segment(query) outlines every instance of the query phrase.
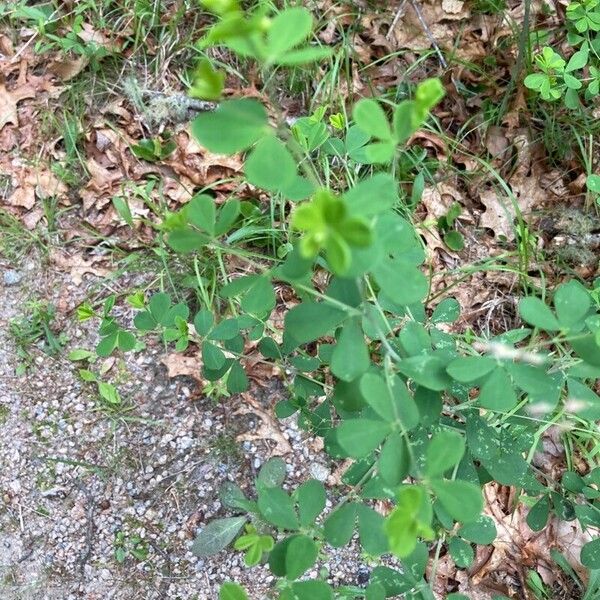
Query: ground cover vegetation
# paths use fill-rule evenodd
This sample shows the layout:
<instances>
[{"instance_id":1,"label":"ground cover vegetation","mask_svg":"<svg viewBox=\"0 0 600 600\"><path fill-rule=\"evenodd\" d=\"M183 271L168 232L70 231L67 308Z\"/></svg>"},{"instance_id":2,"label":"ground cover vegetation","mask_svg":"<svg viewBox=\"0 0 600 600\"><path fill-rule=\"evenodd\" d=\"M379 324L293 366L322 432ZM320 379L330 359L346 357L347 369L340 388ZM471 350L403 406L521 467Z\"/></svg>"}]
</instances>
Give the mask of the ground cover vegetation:
<instances>
[{"instance_id":1,"label":"ground cover vegetation","mask_svg":"<svg viewBox=\"0 0 600 600\"><path fill-rule=\"evenodd\" d=\"M10 210L0 213L4 247L13 262L30 251L42 252L79 277L105 275L102 254L89 254L75 264L64 253L65 246L86 245L107 250L120 272L145 272L150 278L144 286L123 293L93 293L72 312L77 321L97 323L97 340L79 341L68 357L79 366L80 378L94 386L109 411L122 403L117 384L103 370L106 359L139 353L158 340L167 352L196 357L204 393L232 403L249 391L267 367L281 379L284 391L269 408L278 419L295 418L307 437L321 439L322 452L343 469L335 490L316 478L287 484L286 460L274 456L261 467L251 487L225 482L220 493L221 517L201 524L191 550L201 559L224 551L242 553L247 568L266 563L274 578L271 597L284 600L334 599L600 598L600 467L597 422L600 420L600 280L597 279L599 175L596 173L596 114L600 83L600 2L289 3L235 1L19 3L1 10L12 27L26 28L36 56L54 55L52 66L68 89L64 111L46 115L48 130L59 133L59 161L22 167L38 174L7 197ZM488 587L485 597L474 583L494 549L509 545L506 531L512 517L533 536L550 536L515 586ZM68 342L52 327L54 309L38 302L28 318L10 323L22 357L20 376L33 377L28 345L61 354ZM336 549L357 541L372 569L367 583L334 585L319 563ZM15 124L17 103L36 93L0 83L1 124ZM139 536L130 539L120 533L114 551L120 563L131 556L144 560L148 548ZM89 105L104 103L117 126L97 125L91 137L83 129ZM182 90L174 93L152 90L160 69L168 68ZM571 523L578 531L576 556L557 537L558 523ZM222 582L221 600L255 597L237 581ZM477 44L500 22L496 54L480 55ZM550 436L562 445L552 467L539 458ZM505 516L495 509L490 490L511 490ZM468 576L464 587L444 579L449 563ZM100 154L108 144L129 181ZM141 126L115 133L134 111ZM82 205L87 221L65 237ZM541 552L560 577L536 568ZM81 189L79 202L62 202L70 186ZM113 78L120 80L117 102L107 99ZM472 29L454 27L467 9ZM473 231L488 228L494 240L487 244ZM130 65L144 65L144 79Z\"/></svg>"}]
</instances>

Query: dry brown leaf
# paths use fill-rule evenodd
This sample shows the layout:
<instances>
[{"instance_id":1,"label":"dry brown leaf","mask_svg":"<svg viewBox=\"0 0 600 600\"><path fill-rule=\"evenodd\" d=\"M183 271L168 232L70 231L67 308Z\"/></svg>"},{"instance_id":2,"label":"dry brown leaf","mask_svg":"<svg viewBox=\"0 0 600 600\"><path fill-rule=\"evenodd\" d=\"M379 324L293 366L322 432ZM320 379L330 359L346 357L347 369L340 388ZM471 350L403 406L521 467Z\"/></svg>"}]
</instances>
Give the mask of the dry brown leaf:
<instances>
[{"instance_id":1,"label":"dry brown leaf","mask_svg":"<svg viewBox=\"0 0 600 600\"><path fill-rule=\"evenodd\" d=\"M254 414L261 419L261 424L255 433L244 433L235 438L239 441L253 441L269 439L275 442L275 447L271 449L271 456L282 456L292 452L292 447L281 431L279 422L271 413L260 406L251 393L246 392L241 394L244 401L236 410L234 414Z\"/></svg>"},{"instance_id":2,"label":"dry brown leaf","mask_svg":"<svg viewBox=\"0 0 600 600\"><path fill-rule=\"evenodd\" d=\"M222 179L228 178L242 171L242 161L240 155L227 156L212 153L198 144L189 131L181 130L176 136L177 150L164 164L168 166L178 175L186 178L197 186L205 186Z\"/></svg>"},{"instance_id":3,"label":"dry brown leaf","mask_svg":"<svg viewBox=\"0 0 600 600\"><path fill-rule=\"evenodd\" d=\"M89 63L89 57L81 56L74 59L69 59L55 60L50 63L48 67L48 70L64 82L71 80L79 74Z\"/></svg>"},{"instance_id":4,"label":"dry brown leaf","mask_svg":"<svg viewBox=\"0 0 600 600\"><path fill-rule=\"evenodd\" d=\"M504 128L492 125L488 129L486 133L485 144L487 150L493 158L502 158L510 146L510 142L505 133Z\"/></svg>"},{"instance_id":5,"label":"dry brown leaf","mask_svg":"<svg viewBox=\"0 0 600 600\"><path fill-rule=\"evenodd\" d=\"M89 23L83 23L81 29L78 33L78 36L85 42L90 42L102 47L110 51L118 50L118 46L110 39L101 32L97 30Z\"/></svg>"},{"instance_id":6,"label":"dry brown leaf","mask_svg":"<svg viewBox=\"0 0 600 600\"><path fill-rule=\"evenodd\" d=\"M542 183L541 179L543 175L542 165L533 159L533 147L529 140L528 131L516 130L513 140L513 144L516 150L516 163L514 172L507 182L513 192L510 196L496 189L484 189L479 194L480 200L486 208L480 218L480 226L491 229L497 235L504 235L509 242L515 238L513 223L518 211L522 215L527 217L534 207L541 207L547 199L547 192Z\"/></svg>"},{"instance_id":7,"label":"dry brown leaf","mask_svg":"<svg viewBox=\"0 0 600 600\"><path fill-rule=\"evenodd\" d=\"M465 2L458 0L430 0L426 2L419 2L421 15L428 28L431 35L440 47L451 47L454 43L456 35L452 22L466 19L470 16L470 12ZM414 50L422 50L431 46L431 39L427 34L421 21L414 8L413 4L409 3L405 13L399 20L394 29L393 35L397 48L406 48Z\"/></svg>"},{"instance_id":8,"label":"dry brown leaf","mask_svg":"<svg viewBox=\"0 0 600 600\"><path fill-rule=\"evenodd\" d=\"M30 84L26 83L17 87L13 91L8 91L5 85L4 81L0 80L0 131L5 125L10 124L18 126L19 122L18 117L17 106L19 102L27 98L33 98L36 94L35 90Z\"/></svg>"},{"instance_id":9,"label":"dry brown leaf","mask_svg":"<svg viewBox=\"0 0 600 600\"><path fill-rule=\"evenodd\" d=\"M167 368L167 374L170 379L179 376L186 376L191 377L196 380L199 384L204 385L205 381L201 376L202 362L199 355L191 356L182 356L181 353L170 353L162 358L161 361Z\"/></svg>"},{"instance_id":10,"label":"dry brown leaf","mask_svg":"<svg viewBox=\"0 0 600 600\"><path fill-rule=\"evenodd\" d=\"M12 41L9 36L4 34L0 34L0 56L5 57L12 57L14 54L14 49Z\"/></svg>"},{"instance_id":11,"label":"dry brown leaf","mask_svg":"<svg viewBox=\"0 0 600 600\"><path fill-rule=\"evenodd\" d=\"M106 277L111 271L105 267L95 265L104 260L104 257L94 256L89 260L85 260L82 256L76 255L70 255L65 252L58 250L53 250L50 254L50 259L53 264L69 273L74 284L78 286L83 282L83 276L86 274L92 274L101 277Z\"/></svg>"},{"instance_id":12,"label":"dry brown leaf","mask_svg":"<svg viewBox=\"0 0 600 600\"><path fill-rule=\"evenodd\" d=\"M35 170L30 167L23 167L12 173L12 182L14 189L13 193L6 199L7 205L24 208L30 210L35 206L36 198L43 199L53 197L64 203L66 202L68 189L66 185L55 177L56 176L49 171L42 169Z\"/></svg>"}]
</instances>

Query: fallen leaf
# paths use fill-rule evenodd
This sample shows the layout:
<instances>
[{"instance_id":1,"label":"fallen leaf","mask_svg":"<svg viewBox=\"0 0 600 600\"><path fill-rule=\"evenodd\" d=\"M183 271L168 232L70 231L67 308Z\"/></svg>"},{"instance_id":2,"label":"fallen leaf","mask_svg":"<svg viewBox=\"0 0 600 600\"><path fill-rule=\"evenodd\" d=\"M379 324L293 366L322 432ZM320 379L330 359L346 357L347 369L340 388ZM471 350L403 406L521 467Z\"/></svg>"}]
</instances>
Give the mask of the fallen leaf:
<instances>
[{"instance_id":1,"label":"fallen leaf","mask_svg":"<svg viewBox=\"0 0 600 600\"><path fill-rule=\"evenodd\" d=\"M18 119L17 106L19 102L27 98L31 98L35 97L35 89L29 84L24 84L11 91L7 90L4 81L0 80L0 131L5 125L10 124L18 126L19 122Z\"/></svg>"},{"instance_id":2,"label":"fallen leaf","mask_svg":"<svg viewBox=\"0 0 600 600\"><path fill-rule=\"evenodd\" d=\"M275 447L271 449L271 456L281 456L292 452L292 447L281 431L279 421L273 416L271 411L264 410L255 399L251 393L246 392L241 394L244 401L235 411L234 414L254 414L261 419L261 424L255 433L244 433L235 438L239 441L253 441L269 439L275 442Z\"/></svg>"},{"instance_id":3,"label":"fallen leaf","mask_svg":"<svg viewBox=\"0 0 600 600\"><path fill-rule=\"evenodd\" d=\"M83 275L90 274L100 277L105 277L110 274L110 270L105 267L95 265L106 258L99 256L94 256L89 260L85 260L82 256L76 255L68 255L65 251L55 250L51 250L50 257L51 262L61 269L69 273L74 284L78 286L83 282Z\"/></svg>"},{"instance_id":4,"label":"fallen leaf","mask_svg":"<svg viewBox=\"0 0 600 600\"><path fill-rule=\"evenodd\" d=\"M48 67L48 70L64 82L71 80L84 70L89 63L89 58L85 56L81 56L74 59L69 59L55 60L50 63Z\"/></svg>"},{"instance_id":5,"label":"fallen leaf","mask_svg":"<svg viewBox=\"0 0 600 600\"><path fill-rule=\"evenodd\" d=\"M186 376L195 379L199 384L204 385L205 381L201 376L202 362L199 355L191 356L184 356L180 353L171 353L161 358L161 363L165 365L167 369L167 374L169 378L172 378L180 376Z\"/></svg>"}]
</instances>

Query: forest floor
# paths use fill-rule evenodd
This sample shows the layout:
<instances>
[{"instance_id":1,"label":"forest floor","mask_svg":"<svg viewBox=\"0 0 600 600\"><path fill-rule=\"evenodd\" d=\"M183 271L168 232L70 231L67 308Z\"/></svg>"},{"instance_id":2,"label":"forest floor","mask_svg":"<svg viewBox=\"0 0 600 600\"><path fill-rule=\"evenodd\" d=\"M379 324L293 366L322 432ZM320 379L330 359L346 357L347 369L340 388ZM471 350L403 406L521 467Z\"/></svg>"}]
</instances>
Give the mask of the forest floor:
<instances>
[{"instance_id":1,"label":"forest floor","mask_svg":"<svg viewBox=\"0 0 600 600\"><path fill-rule=\"evenodd\" d=\"M92 348L98 339L97 322L76 320L77 306L185 280L189 266L154 245L154 208L176 210L198 190L209 187L222 196L237 193L261 209L265 198L235 180L242 168L239 158L213 155L194 143L187 126L193 113L179 74L195 55L192 45L206 19L194 2L164 1L158 20L150 27L125 1L119 18L94 3L65 2L66 10L81 17L75 33L61 20L51 37L44 37L22 1L0 14L0 432L0 599L215 599L222 581L235 578L258 600L268 593L272 579L267 568L245 569L240 552L225 552L210 560L194 557L190 547L199 527L221 513L218 486L229 479L247 488L262 463L276 454L285 457L292 483L311 476L326 482L334 495L341 478L316 441L299 430L293 418L280 421L273 416L273 405L286 394L275 369L256 369L249 393L229 397L200 377L200 357L192 351L182 358L151 342L137 353L101 360L95 367L120 391L118 401L110 403L78 375L81 364L66 357L77 348ZM292 119L325 105L335 112L341 103L381 89L398 96L407 85L433 75L442 77L448 96L436 111L433 125L410 139L410 162L430 173L417 213L433 274L432 293L452 286L462 308L461 327L489 333L507 329L517 320L515 307L523 276L551 285L572 274L591 282L597 274L600 220L585 191L586 168L577 148L594 153L594 132L531 110L521 83L512 84L525 3L509 0L497 11L474 10L490 3L453 0L387 3L317 1L309 3L319 22L319 40L339 46L343 72L306 73L293 82L281 82L280 108ZM333 582L361 585L370 567L350 548L335 552L326 567ZM256 74L230 63L227 95L262 97ZM524 590L519 553L498 549L497 568L506 572L504 591ZM138 141L167 133L175 145L171 154L149 162L131 151ZM464 239L464 249L451 251L434 224L456 203L461 209L455 226ZM564 16L563 3L531 1L536 28L552 31ZM521 530L522 518L512 514L503 543L519 543L535 556L545 542ZM475 600L492 596L448 564L438 572ZM575 553L586 537L570 524L554 536L565 552ZM545 454L534 459L552 469L562 461L563 447L549 435ZM540 569L545 583L562 599L576 594L558 575ZM488 500L502 523L513 500L504 489ZM515 234L514 213L499 191L505 186L516 196L524 220ZM128 227L113 198L126 198L137 227ZM572 128L579 143L564 144L564 130ZM435 46L442 48L448 64L441 65ZM131 310L123 303L119 317L129 319ZM80 45L67 53L65 40L74 40ZM528 592L518 591L512 597L529 599Z\"/></svg>"}]
</instances>

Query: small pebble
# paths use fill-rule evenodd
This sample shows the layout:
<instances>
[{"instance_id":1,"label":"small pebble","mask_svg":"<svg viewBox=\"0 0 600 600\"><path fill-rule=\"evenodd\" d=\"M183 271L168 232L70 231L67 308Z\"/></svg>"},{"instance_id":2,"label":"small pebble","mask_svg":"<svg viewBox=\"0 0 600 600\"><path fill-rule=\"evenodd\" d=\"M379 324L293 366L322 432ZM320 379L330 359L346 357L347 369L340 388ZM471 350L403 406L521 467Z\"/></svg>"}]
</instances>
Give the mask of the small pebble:
<instances>
[{"instance_id":1,"label":"small pebble","mask_svg":"<svg viewBox=\"0 0 600 600\"><path fill-rule=\"evenodd\" d=\"M10 269L4 272L3 277L4 285L9 286L18 285L21 281L23 277L22 273L18 271Z\"/></svg>"}]
</instances>

